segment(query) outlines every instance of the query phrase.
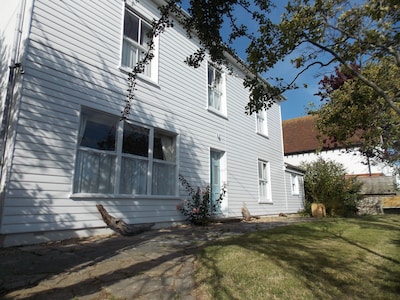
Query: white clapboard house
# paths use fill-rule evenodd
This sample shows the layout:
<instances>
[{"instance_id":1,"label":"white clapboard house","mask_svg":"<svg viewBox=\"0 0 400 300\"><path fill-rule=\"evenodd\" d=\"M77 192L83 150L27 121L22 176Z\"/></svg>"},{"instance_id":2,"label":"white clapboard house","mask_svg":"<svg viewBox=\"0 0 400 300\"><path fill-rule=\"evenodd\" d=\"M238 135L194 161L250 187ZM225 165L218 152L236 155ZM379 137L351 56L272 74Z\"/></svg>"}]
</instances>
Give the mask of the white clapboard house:
<instances>
[{"instance_id":1,"label":"white clapboard house","mask_svg":"<svg viewBox=\"0 0 400 300\"><path fill-rule=\"evenodd\" d=\"M298 203L287 202L286 187L291 185L286 180L283 152L280 106L279 102L267 111L251 116L244 114L249 92L242 86L245 70L232 60L233 72L217 69L207 59L195 70L184 63L185 58L196 51L200 44L194 39L189 39L178 23L155 39L155 57L138 80L135 100L129 120L121 121L121 113L127 93L127 75L146 48L146 36L152 20L157 18L160 1L130 1L116 0L82 1L64 0L60 1L34 0L1 1L1 28L7 50L6 72L3 77L2 98L0 232L0 240L2 247L99 234L109 232L95 204L101 204L114 217L122 218L127 224L156 223L156 227L169 226L184 221L184 217L176 208L187 196L178 179L180 173L193 187L211 185L213 195L218 195L221 187L225 185L227 193L220 207L220 218L241 216L241 209L244 202L252 215L272 215L298 212Z\"/></svg>"}]
</instances>

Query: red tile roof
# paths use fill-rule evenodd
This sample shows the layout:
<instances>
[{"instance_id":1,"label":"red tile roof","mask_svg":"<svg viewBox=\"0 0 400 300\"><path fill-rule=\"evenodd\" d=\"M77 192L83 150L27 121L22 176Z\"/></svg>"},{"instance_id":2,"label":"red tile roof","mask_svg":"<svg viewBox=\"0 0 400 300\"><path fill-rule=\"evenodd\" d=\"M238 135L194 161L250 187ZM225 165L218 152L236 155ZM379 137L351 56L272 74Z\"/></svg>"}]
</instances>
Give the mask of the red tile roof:
<instances>
[{"instance_id":1,"label":"red tile roof","mask_svg":"<svg viewBox=\"0 0 400 300\"><path fill-rule=\"evenodd\" d=\"M282 121L283 136L284 150L285 155L290 154L313 152L320 147L320 143L317 137L319 132L315 129L315 125L317 117L315 116L308 116Z\"/></svg>"},{"instance_id":2,"label":"red tile roof","mask_svg":"<svg viewBox=\"0 0 400 300\"><path fill-rule=\"evenodd\" d=\"M327 150L328 149L333 149L344 148L343 146L331 141L332 140L328 138L324 138L323 141L324 141L322 145L318 137L319 133L316 127L316 123L318 116L314 115L311 115L283 121L282 124L283 133L284 153L285 155L315 152L316 150L321 149ZM355 144L358 139L354 139Z\"/></svg>"}]
</instances>

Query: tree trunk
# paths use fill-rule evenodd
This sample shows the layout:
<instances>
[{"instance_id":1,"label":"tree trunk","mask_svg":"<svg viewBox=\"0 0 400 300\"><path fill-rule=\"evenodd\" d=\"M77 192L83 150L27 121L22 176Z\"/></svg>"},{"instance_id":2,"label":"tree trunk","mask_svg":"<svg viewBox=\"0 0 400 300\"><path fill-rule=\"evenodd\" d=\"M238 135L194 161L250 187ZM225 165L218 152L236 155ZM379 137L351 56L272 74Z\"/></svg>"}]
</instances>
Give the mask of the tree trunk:
<instances>
[{"instance_id":1,"label":"tree trunk","mask_svg":"<svg viewBox=\"0 0 400 300\"><path fill-rule=\"evenodd\" d=\"M138 234L151 229L154 225L156 223L149 223L137 225L133 224L126 224L122 219L116 218L110 215L103 206L104 205L97 204L96 206L102 216L102 217L104 221L108 226L110 228L120 234L124 236L128 236Z\"/></svg>"},{"instance_id":2,"label":"tree trunk","mask_svg":"<svg viewBox=\"0 0 400 300\"><path fill-rule=\"evenodd\" d=\"M243 218L246 221L251 221L253 219L259 219L259 217L257 216L252 216L246 206L244 202L243 205L243 206L241 210Z\"/></svg>"}]
</instances>

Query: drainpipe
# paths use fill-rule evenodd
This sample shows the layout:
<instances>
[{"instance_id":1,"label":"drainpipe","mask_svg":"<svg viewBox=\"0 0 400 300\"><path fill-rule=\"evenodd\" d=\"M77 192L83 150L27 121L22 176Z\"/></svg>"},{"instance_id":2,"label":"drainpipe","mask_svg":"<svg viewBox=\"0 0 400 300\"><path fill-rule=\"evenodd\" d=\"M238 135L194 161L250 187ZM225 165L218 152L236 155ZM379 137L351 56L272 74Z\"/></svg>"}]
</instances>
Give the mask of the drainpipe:
<instances>
[{"instance_id":1,"label":"drainpipe","mask_svg":"<svg viewBox=\"0 0 400 300\"><path fill-rule=\"evenodd\" d=\"M284 174L284 183L285 189L284 187L285 193L285 201L286 209L286 213L288 213L288 193L289 191L287 189L287 182L286 178L287 172L286 173L287 168L287 164L285 162L284 164L284 168L283 166Z\"/></svg>"}]
</instances>

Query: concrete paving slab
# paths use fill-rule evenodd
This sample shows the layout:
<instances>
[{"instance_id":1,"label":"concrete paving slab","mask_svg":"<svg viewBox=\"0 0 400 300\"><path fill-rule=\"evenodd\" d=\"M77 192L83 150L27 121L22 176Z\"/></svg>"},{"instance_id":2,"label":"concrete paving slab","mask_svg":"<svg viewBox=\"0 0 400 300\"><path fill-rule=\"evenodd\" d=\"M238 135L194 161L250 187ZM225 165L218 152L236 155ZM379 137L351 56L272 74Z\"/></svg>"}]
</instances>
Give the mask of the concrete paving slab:
<instances>
[{"instance_id":1,"label":"concrete paving slab","mask_svg":"<svg viewBox=\"0 0 400 300\"><path fill-rule=\"evenodd\" d=\"M195 288L194 277L194 270L195 256L198 250L208 242L239 235L247 232L266 229L303 220L298 218L270 218L254 223L217 223L204 227L181 226L174 228L149 231L132 237L111 236L93 237L86 239L79 239L28 246L0 249L0 299L55 299L94 300L111 299L115 300L132 299L183 299L187 300L196 299L192 293Z\"/></svg>"}]
</instances>

